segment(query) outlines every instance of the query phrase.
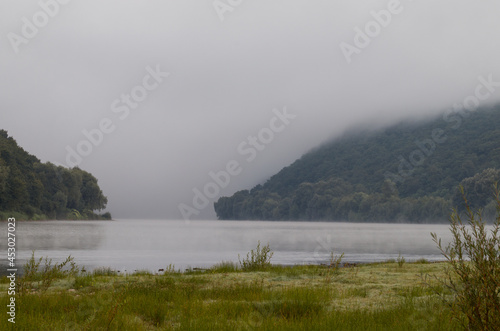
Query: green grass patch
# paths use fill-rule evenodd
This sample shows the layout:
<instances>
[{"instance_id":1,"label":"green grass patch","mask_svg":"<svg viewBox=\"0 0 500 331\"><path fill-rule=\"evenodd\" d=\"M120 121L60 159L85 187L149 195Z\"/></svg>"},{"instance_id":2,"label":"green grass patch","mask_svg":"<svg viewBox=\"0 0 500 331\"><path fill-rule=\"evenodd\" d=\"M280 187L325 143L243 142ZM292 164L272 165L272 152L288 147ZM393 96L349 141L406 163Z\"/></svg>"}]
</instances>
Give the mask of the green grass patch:
<instances>
[{"instance_id":1,"label":"green grass patch","mask_svg":"<svg viewBox=\"0 0 500 331\"><path fill-rule=\"evenodd\" d=\"M112 269L113 268L105 267L100 267L93 270L92 273L95 276L115 276L119 273L117 271Z\"/></svg>"},{"instance_id":2,"label":"green grass patch","mask_svg":"<svg viewBox=\"0 0 500 331\"><path fill-rule=\"evenodd\" d=\"M450 321L450 312L433 290L423 284L420 274L423 269L432 276L443 276L444 263L423 264L406 262L403 269L395 263L368 264L349 268L339 268L334 278L329 276L330 268L323 266L268 266L264 270L244 272L232 264L223 263L206 270L192 270L182 273L175 271L156 274L142 272L121 275L105 270L68 275L56 280L44 291L30 291L16 298L18 310L15 329L24 330L274 330L407 330L411 329L446 330L460 330L460 325ZM0 285L0 305L7 305L6 282ZM0 319L0 330L14 330L7 319Z\"/></svg>"},{"instance_id":3,"label":"green grass patch","mask_svg":"<svg viewBox=\"0 0 500 331\"><path fill-rule=\"evenodd\" d=\"M236 272L240 270L237 264L233 262L229 261L223 261L211 267L209 270L212 273L225 273Z\"/></svg>"}]
</instances>

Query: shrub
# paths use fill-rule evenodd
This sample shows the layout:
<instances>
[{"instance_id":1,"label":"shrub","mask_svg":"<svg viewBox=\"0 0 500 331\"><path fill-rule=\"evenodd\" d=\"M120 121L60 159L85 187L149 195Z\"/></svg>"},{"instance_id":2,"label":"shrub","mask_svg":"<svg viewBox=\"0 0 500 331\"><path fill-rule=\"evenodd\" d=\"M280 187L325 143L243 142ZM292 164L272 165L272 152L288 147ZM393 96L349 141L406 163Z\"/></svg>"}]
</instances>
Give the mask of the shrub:
<instances>
[{"instance_id":1,"label":"shrub","mask_svg":"<svg viewBox=\"0 0 500 331\"><path fill-rule=\"evenodd\" d=\"M50 286L54 280L79 275L81 271L74 261L74 257L69 256L64 262L52 264L52 259L40 257L37 261L35 258L35 252L33 251L31 257L25 265L24 268L24 275L18 279L18 289L21 294L33 289L34 289L36 283L38 289L45 292ZM70 269L63 269L68 265ZM41 268L42 261L45 263Z\"/></svg>"},{"instance_id":2,"label":"shrub","mask_svg":"<svg viewBox=\"0 0 500 331\"><path fill-rule=\"evenodd\" d=\"M344 256L344 252L343 252L339 255L335 255L333 251L330 254L329 268L332 268L334 271L338 271L339 268L341 263Z\"/></svg>"},{"instance_id":3,"label":"shrub","mask_svg":"<svg viewBox=\"0 0 500 331\"><path fill-rule=\"evenodd\" d=\"M330 259L328 267L328 271L326 275L326 282L328 283L331 281L332 275L338 275L340 266L344 255L344 252L339 255L335 255L333 251L330 254Z\"/></svg>"},{"instance_id":4,"label":"shrub","mask_svg":"<svg viewBox=\"0 0 500 331\"><path fill-rule=\"evenodd\" d=\"M463 324L465 328L476 330L500 330L500 239L499 235L500 225L500 198L498 189L496 187L497 217L489 233L486 228L480 212L473 212L470 208L462 187L461 189L466 208L467 224L464 224L459 213L454 211L450 219L451 225L452 241L444 248L435 233L431 233L433 240L437 245L439 249L448 262L448 267L446 271L446 279L440 282L454 294L454 301L448 302L456 319Z\"/></svg>"},{"instance_id":5,"label":"shrub","mask_svg":"<svg viewBox=\"0 0 500 331\"><path fill-rule=\"evenodd\" d=\"M261 270L265 269L271 265L270 261L274 253L270 250L269 243L261 248L260 245L260 240L255 250L251 250L247 255L245 259L241 260L240 255L238 255L239 262L242 270L245 271L252 271Z\"/></svg>"}]
</instances>

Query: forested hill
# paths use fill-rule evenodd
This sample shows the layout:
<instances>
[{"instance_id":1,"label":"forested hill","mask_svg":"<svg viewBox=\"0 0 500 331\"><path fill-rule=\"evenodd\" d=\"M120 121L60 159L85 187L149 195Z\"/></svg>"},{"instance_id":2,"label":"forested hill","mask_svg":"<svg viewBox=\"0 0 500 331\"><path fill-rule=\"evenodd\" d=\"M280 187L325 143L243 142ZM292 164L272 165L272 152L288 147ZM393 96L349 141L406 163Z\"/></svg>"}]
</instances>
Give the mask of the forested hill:
<instances>
[{"instance_id":1,"label":"forested hill","mask_svg":"<svg viewBox=\"0 0 500 331\"><path fill-rule=\"evenodd\" d=\"M23 150L5 130L0 130L0 219L5 219L9 217L14 217L24 219L111 219L111 214L96 215L93 211L104 209L107 203L107 199L97 184L97 179L89 173L78 168L69 169L49 163L41 163L39 159Z\"/></svg>"},{"instance_id":2,"label":"forested hill","mask_svg":"<svg viewBox=\"0 0 500 331\"><path fill-rule=\"evenodd\" d=\"M213 205L219 219L301 220L326 220L382 222L423 222L446 221L452 207L464 208L458 189L459 184L463 185L473 208L485 208L485 213L493 214L495 207L491 201L493 183L499 180L500 158L500 105L471 112L449 113L425 122L415 123L401 123L381 131L350 134L322 146L308 153L272 177L263 185L259 185L250 190L239 191L230 197L222 197Z\"/></svg>"}]
</instances>

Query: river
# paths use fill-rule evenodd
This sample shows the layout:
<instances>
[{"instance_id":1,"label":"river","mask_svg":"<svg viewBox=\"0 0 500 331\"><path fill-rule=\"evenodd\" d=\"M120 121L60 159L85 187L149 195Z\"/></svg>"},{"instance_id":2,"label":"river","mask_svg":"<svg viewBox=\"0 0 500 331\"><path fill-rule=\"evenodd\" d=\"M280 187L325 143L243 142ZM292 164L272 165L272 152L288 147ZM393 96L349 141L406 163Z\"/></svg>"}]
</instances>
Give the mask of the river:
<instances>
[{"instance_id":1,"label":"river","mask_svg":"<svg viewBox=\"0 0 500 331\"><path fill-rule=\"evenodd\" d=\"M99 267L108 267L125 272L145 269L155 272L171 264L181 270L191 267L205 268L222 261L238 261L238 254L244 256L250 249L255 248L259 239L263 245L269 243L274 254L271 263L285 265L326 263L332 251L336 254L344 253L344 262L371 262L395 259L401 254L408 261L424 258L431 261L443 259L432 240L429 232L436 232L445 244L450 238L449 225L413 224L301 222L233 221L207 221L117 220L110 221L17 221L16 226L16 262L18 266L23 265L34 250L36 257L47 256L55 262L64 260L69 255L73 256L76 262L90 270ZM0 240L0 272L4 274L7 267L7 222L0 222L1 233L4 239Z\"/></svg>"}]
</instances>

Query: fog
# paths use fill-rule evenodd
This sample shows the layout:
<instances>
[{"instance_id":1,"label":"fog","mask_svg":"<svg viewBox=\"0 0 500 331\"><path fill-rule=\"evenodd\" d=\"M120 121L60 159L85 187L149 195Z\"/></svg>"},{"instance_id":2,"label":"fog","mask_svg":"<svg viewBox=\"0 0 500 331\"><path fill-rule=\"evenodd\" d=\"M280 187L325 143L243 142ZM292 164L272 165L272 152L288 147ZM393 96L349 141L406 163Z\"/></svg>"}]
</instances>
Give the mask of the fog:
<instances>
[{"instance_id":1,"label":"fog","mask_svg":"<svg viewBox=\"0 0 500 331\"><path fill-rule=\"evenodd\" d=\"M7 130L23 148L43 161L70 167L76 165L96 176L109 201L107 209L117 218L182 219L179 204L196 209L190 219L214 219L212 204L218 198L259 184L318 144L342 134L354 126L371 129L386 126L404 119L429 116L451 108L475 93L481 76L500 83L499 2L455 0L431 1L301 1L297 0L263 1L222 0L218 1L144 1L134 0L86 1L48 0L24 2L0 0L0 128ZM193 196L213 182L211 196L193 208ZM480 103L491 104L500 101L500 90L497 86ZM221 171L228 173L228 177L218 177L219 183L212 177Z\"/></svg>"},{"instance_id":2,"label":"fog","mask_svg":"<svg viewBox=\"0 0 500 331\"><path fill-rule=\"evenodd\" d=\"M260 240L263 245L269 244L273 252L273 263L287 265L328 263L331 253L338 254L345 253L343 261L356 262L370 262L383 261L403 255L409 262L424 258L430 261L442 260L442 256L428 233L434 231L446 246L452 237L447 224L359 224L320 222L268 222L246 221L191 221L188 227L184 221L140 220L131 219L114 222L102 221L60 221L18 222L16 231L19 237L25 238L16 246L16 257L20 266L30 258L36 248L36 257L48 255L56 261L63 261L70 255L75 257L75 262L89 271L97 267L107 267L115 270L128 271L147 269L154 272L171 264L175 266L176 270L191 267L210 267L222 261L230 261L238 263L238 254L244 260L247 252L256 247L256 243ZM0 266L7 263L7 242L0 242ZM0 275L8 268L0 268Z\"/></svg>"}]
</instances>

